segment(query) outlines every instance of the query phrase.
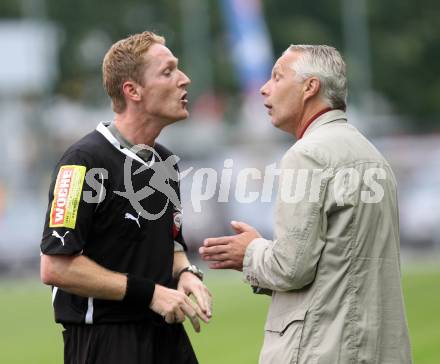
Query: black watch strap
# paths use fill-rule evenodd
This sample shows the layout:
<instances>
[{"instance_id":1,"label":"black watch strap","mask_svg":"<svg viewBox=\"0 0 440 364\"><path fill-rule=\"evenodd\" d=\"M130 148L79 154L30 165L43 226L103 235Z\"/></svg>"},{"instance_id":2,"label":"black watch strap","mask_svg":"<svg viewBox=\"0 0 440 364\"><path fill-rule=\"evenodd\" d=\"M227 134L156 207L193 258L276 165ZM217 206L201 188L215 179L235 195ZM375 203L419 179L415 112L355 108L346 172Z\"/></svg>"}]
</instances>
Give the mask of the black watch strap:
<instances>
[{"instance_id":1,"label":"black watch strap","mask_svg":"<svg viewBox=\"0 0 440 364\"><path fill-rule=\"evenodd\" d=\"M177 277L178 280L182 274L185 272L189 272L193 274L199 278L201 280L203 280L203 273L198 267L194 265L190 265L182 269L179 273Z\"/></svg>"}]
</instances>

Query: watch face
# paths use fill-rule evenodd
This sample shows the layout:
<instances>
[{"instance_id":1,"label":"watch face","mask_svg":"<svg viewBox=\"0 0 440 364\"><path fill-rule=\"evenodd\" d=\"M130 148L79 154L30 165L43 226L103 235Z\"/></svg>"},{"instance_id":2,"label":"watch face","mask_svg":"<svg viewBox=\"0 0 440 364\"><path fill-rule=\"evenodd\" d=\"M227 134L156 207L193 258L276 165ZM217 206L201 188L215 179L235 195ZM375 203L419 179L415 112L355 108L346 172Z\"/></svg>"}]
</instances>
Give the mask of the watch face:
<instances>
[{"instance_id":1,"label":"watch face","mask_svg":"<svg viewBox=\"0 0 440 364\"><path fill-rule=\"evenodd\" d=\"M203 273L199 268L194 265L192 265L188 267L188 270L199 277L200 278L204 277L203 276Z\"/></svg>"},{"instance_id":2,"label":"watch face","mask_svg":"<svg viewBox=\"0 0 440 364\"><path fill-rule=\"evenodd\" d=\"M203 273L198 267L194 265L191 265L183 269L179 275L184 272L189 272L193 274L199 278L201 280L203 280Z\"/></svg>"}]
</instances>

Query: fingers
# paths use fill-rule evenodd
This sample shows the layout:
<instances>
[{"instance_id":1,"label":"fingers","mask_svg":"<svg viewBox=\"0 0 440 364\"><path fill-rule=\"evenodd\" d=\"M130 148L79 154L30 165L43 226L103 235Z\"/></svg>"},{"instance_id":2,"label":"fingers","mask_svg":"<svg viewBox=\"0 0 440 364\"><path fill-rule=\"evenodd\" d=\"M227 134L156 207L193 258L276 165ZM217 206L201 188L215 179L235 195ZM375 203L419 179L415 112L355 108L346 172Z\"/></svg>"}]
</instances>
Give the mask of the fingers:
<instances>
[{"instance_id":1,"label":"fingers","mask_svg":"<svg viewBox=\"0 0 440 364\"><path fill-rule=\"evenodd\" d=\"M181 323L185 321L185 317L188 317L194 329L197 333L201 330L199 318L208 324L209 320L207 315L203 313L199 306L191 301L187 296L180 292L178 293L182 295L177 300L177 305L171 310L167 313L163 315L164 319L168 324Z\"/></svg>"},{"instance_id":2,"label":"fingers","mask_svg":"<svg viewBox=\"0 0 440 364\"><path fill-rule=\"evenodd\" d=\"M204 254L200 257L205 261L211 262L216 261L223 261L231 259L229 258L231 257L227 254L225 253L223 254L216 254L210 255Z\"/></svg>"},{"instance_id":3,"label":"fingers","mask_svg":"<svg viewBox=\"0 0 440 364\"><path fill-rule=\"evenodd\" d=\"M175 322L178 323L182 323L184 322L186 317L185 316L184 312L180 309L179 309L175 311Z\"/></svg>"},{"instance_id":4,"label":"fingers","mask_svg":"<svg viewBox=\"0 0 440 364\"><path fill-rule=\"evenodd\" d=\"M230 259L230 245L218 245L220 246L204 247L199 248L199 252L201 256L202 259L206 261L224 261Z\"/></svg>"},{"instance_id":5,"label":"fingers","mask_svg":"<svg viewBox=\"0 0 440 364\"><path fill-rule=\"evenodd\" d=\"M212 297L207 287L203 284L201 280L192 274L188 273L183 273L180 278L178 284L178 291L182 292L186 295L187 303L195 304L200 312L199 316L201 317L203 321L208 322L212 315L211 310L212 301ZM195 302L188 298L188 296L193 295L195 299Z\"/></svg>"},{"instance_id":6,"label":"fingers","mask_svg":"<svg viewBox=\"0 0 440 364\"><path fill-rule=\"evenodd\" d=\"M212 317L211 309L212 301L212 297L210 293L206 287L202 284L201 283L200 287L192 292L195 298L197 303L202 311L206 316L208 319Z\"/></svg>"},{"instance_id":7,"label":"fingers","mask_svg":"<svg viewBox=\"0 0 440 364\"><path fill-rule=\"evenodd\" d=\"M199 317L205 316L203 314L198 307L198 306L194 307L188 297L188 301L185 301L181 306L182 310L189 319L194 329L197 333L200 332L200 326ZM197 312L197 307L199 310L199 312Z\"/></svg>"},{"instance_id":8,"label":"fingers","mask_svg":"<svg viewBox=\"0 0 440 364\"><path fill-rule=\"evenodd\" d=\"M208 304L204 295L204 294L200 288L193 290L192 294L193 294L195 298L197 303L202 311L203 311L206 315L208 310L207 307Z\"/></svg>"},{"instance_id":9,"label":"fingers","mask_svg":"<svg viewBox=\"0 0 440 364\"><path fill-rule=\"evenodd\" d=\"M199 252L202 254L210 255L214 254L218 254L225 253L228 251L229 247L229 245L217 245L219 246L203 247L199 248Z\"/></svg>"},{"instance_id":10,"label":"fingers","mask_svg":"<svg viewBox=\"0 0 440 364\"><path fill-rule=\"evenodd\" d=\"M199 252L203 260L209 260L207 261L218 260L225 260L229 258L228 254L230 250L230 246L228 245L221 245L219 246L207 247L203 247L199 248Z\"/></svg>"},{"instance_id":11,"label":"fingers","mask_svg":"<svg viewBox=\"0 0 440 364\"><path fill-rule=\"evenodd\" d=\"M242 228L239 223L239 222L234 221L230 221L232 222L230 223L234 231L238 234L239 234L243 232Z\"/></svg>"},{"instance_id":12,"label":"fingers","mask_svg":"<svg viewBox=\"0 0 440 364\"><path fill-rule=\"evenodd\" d=\"M184 307L190 307L194 312L195 310L195 314L202 319L205 323L209 323L209 318L202 310L198 304L193 302L189 297L186 297L186 301L185 302L186 306Z\"/></svg>"},{"instance_id":13,"label":"fingers","mask_svg":"<svg viewBox=\"0 0 440 364\"><path fill-rule=\"evenodd\" d=\"M239 269L233 260L224 260L222 261L216 261L209 264L209 268L214 269Z\"/></svg>"},{"instance_id":14,"label":"fingers","mask_svg":"<svg viewBox=\"0 0 440 364\"><path fill-rule=\"evenodd\" d=\"M208 324L211 311L210 293L208 300L205 296L206 292L209 292L204 285L200 283L199 287L198 300L203 303L206 311L206 313L183 292L158 285L156 287L150 307L153 311L161 315L168 324L180 323L184 321L187 316L189 318L193 327L196 332L200 332L200 325L199 318Z\"/></svg>"},{"instance_id":15,"label":"fingers","mask_svg":"<svg viewBox=\"0 0 440 364\"><path fill-rule=\"evenodd\" d=\"M205 287L204 292L206 299L208 308L207 315L210 319L212 316L212 295L209 290Z\"/></svg>"},{"instance_id":16,"label":"fingers","mask_svg":"<svg viewBox=\"0 0 440 364\"><path fill-rule=\"evenodd\" d=\"M163 316L165 320L166 323L171 324L175 322L175 316L174 311L169 313L168 313Z\"/></svg>"},{"instance_id":17,"label":"fingers","mask_svg":"<svg viewBox=\"0 0 440 364\"><path fill-rule=\"evenodd\" d=\"M165 321L169 324L178 323L183 323L185 320L185 315L181 309L177 309L175 310L170 312L165 315L164 316Z\"/></svg>"},{"instance_id":18,"label":"fingers","mask_svg":"<svg viewBox=\"0 0 440 364\"><path fill-rule=\"evenodd\" d=\"M236 232L237 234L242 233L248 231L255 231L255 228L250 225L243 222L233 221L231 221L231 225Z\"/></svg>"},{"instance_id":19,"label":"fingers","mask_svg":"<svg viewBox=\"0 0 440 364\"><path fill-rule=\"evenodd\" d=\"M223 236L225 237L209 238L204 240L204 246L207 247L218 245L223 245L228 244L228 243L231 239L231 237L229 236Z\"/></svg>"}]
</instances>

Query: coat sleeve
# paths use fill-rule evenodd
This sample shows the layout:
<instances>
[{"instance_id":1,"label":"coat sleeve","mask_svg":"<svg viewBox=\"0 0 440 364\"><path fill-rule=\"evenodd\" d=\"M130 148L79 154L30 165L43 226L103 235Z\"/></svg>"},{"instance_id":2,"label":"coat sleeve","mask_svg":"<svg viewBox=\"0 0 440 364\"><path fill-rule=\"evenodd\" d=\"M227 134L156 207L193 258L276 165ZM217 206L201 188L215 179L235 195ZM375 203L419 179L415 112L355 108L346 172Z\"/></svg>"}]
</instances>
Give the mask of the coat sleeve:
<instances>
[{"instance_id":1,"label":"coat sleeve","mask_svg":"<svg viewBox=\"0 0 440 364\"><path fill-rule=\"evenodd\" d=\"M326 165L325 158L321 158L316 152L312 153L310 149L293 146L282 159L275 220L275 241L260 238L253 240L246 250L243 265L244 280L253 286L274 291L288 291L301 288L313 282L320 257L325 244L326 218L324 208L331 171Z\"/></svg>"}]
</instances>

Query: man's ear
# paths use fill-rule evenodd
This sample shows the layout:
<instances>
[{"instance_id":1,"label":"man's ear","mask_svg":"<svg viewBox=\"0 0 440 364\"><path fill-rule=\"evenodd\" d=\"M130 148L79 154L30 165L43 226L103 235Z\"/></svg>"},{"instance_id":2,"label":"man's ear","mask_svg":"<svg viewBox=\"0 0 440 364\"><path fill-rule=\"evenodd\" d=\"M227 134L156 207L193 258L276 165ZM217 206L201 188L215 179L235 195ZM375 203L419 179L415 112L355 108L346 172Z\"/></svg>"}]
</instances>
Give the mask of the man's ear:
<instances>
[{"instance_id":1,"label":"man's ear","mask_svg":"<svg viewBox=\"0 0 440 364\"><path fill-rule=\"evenodd\" d=\"M122 91L125 98L134 101L140 101L141 97L140 93L139 86L136 82L132 81L126 81L122 86Z\"/></svg>"},{"instance_id":2,"label":"man's ear","mask_svg":"<svg viewBox=\"0 0 440 364\"><path fill-rule=\"evenodd\" d=\"M316 77L310 77L304 81L304 94L306 99L309 99L320 93L319 92L321 87L321 83L319 79Z\"/></svg>"}]
</instances>

